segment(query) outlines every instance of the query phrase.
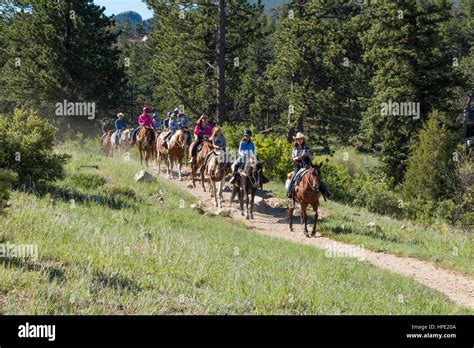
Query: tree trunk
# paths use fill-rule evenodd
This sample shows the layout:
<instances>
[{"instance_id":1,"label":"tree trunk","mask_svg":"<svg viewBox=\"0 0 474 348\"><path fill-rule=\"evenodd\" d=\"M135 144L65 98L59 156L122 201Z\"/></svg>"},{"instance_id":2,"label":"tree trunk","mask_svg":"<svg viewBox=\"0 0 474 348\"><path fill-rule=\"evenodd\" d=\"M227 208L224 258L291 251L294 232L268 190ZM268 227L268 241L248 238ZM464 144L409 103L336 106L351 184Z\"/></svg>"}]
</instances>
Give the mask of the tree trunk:
<instances>
[{"instance_id":1,"label":"tree trunk","mask_svg":"<svg viewBox=\"0 0 474 348\"><path fill-rule=\"evenodd\" d=\"M225 121L225 55L225 0L219 0L219 15L218 38L217 50L218 56L218 82L217 105L217 120L218 124L223 124Z\"/></svg>"}]
</instances>

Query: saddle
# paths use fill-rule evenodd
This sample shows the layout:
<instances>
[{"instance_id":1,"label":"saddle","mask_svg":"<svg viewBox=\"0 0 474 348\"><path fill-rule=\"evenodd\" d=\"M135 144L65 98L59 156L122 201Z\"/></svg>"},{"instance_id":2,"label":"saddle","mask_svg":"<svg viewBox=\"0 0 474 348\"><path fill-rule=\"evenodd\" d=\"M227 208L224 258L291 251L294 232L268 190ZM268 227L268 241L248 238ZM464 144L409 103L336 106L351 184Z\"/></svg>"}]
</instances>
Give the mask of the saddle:
<instances>
[{"instance_id":1,"label":"saddle","mask_svg":"<svg viewBox=\"0 0 474 348\"><path fill-rule=\"evenodd\" d=\"M206 143L210 143L211 142L207 139L204 139L198 146L196 149L196 153L198 153L202 148L204 144L204 143L208 142Z\"/></svg>"},{"instance_id":2,"label":"saddle","mask_svg":"<svg viewBox=\"0 0 474 348\"><path fill-rule=\"evenodd\" d=\"M290 189L290 198L292 198L297 189L297 186L301 180L303 176L307 171L308 173L309 168L300 168L296 174L294 179L292 187L288 188ZM288 176L288 181L287 179L288 184L291 177L291 172Z\"/></svg>"},{"instance_id":3,"label":"saddle","mask_svg":"<svg viewBox=\"0 0 474 348\"><path fill-rule=\"evenodd\" d=\"M298 185L301 180L302 176L310 169L307 168L300 168L296 174L294 182L294 186Z\"/></svg>"}]
</instances>

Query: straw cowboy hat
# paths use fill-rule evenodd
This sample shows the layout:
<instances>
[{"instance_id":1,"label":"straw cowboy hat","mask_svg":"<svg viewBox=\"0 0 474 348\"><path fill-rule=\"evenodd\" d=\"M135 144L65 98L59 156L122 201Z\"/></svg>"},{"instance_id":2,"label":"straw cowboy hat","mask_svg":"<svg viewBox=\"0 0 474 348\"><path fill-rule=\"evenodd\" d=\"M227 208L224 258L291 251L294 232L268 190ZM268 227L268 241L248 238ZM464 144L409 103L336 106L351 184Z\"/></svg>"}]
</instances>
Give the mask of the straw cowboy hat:
<instances>
[{"instance_id":1,"label":"straw cowboy hat","mask_svg":"<svg viewBox=\"0 0 474 348\"><path fill-rule=\"evenodd\" d=\"M121 112L117 114L117 117L124 117L124 113Z\"/></svg>"},{"instance_id":2,"label":"straw cowboy hat","mask_svg":"<svg viewBox=\"0 0 474 348\"><path fill-rule=\"evenodd\" d=\"M303 140L307 141L307 137L301 132L299 132L296 134L297 135L293 137L294 140L301 139L305 139Z\"/></svg>"}]
</instances>

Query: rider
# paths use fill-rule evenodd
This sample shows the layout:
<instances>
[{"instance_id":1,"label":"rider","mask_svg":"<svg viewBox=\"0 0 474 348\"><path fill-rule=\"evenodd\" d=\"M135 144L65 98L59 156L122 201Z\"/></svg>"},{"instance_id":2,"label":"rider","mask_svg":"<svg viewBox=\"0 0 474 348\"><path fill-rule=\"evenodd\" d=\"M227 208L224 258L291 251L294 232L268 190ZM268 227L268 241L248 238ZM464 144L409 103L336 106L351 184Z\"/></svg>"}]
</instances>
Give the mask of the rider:
<instances>
[{"instance_id":1,"label":"rider","mask_svg":"<svg viewBox=\"0 0 474 348\"><path fill-rule=\"evenodd\" d=\"M250 158L256 159L257 157L255 146L251 139L252 135L252 131L247 129L244 133L244 137L239 146L239 155L238 159L234 162L232 166L233 176L229 183L232 184L234 183L237 177L238 169Z\"/></svg>"},{"instance_id":2,"label":"rider","mask_svg":"<svg viewBox=\"0 0 474 348\"><path fill-rule=\"evenodd\" d=\"M154 113L153 116L153 120L154 128L156 129L160 129L161 131L162 127L162 124L160 118L159 120L159 115L158 113Z\"/></svg>"},{"instance_id":3,"label":"rider","mask_svg":"<svg viewBox=\"0 0 474 348\"><path fill-rule=\"evenodd\" d=\"M168 131L169 125L169 121L171 117L172 113L173 112L169 112L168 111L167 116L163 121L163 127L164 125L163 131L166 132Z\"/></svg>"},{"instance_id":4,"label":"rider","mask_svg":"<svg viewBox=\"0 0 474 348\"><path fill-rule=\"evenodd\" d=\"M178 123L176 122L174 113L167 113L171 116L170 117L168 121L168 126L167 130L164 134L163 136L162 145L166 148L168 148L168 144L167 141L178 129Z\"/></svg>"},{"instance_id":5,"label":"rider","mask_svg":"<svg viewBox=\"0 0 474 348\"><path fill-rule=\"evenodd\" d=\"M138 133L138 132L143 126L147 126L153 128L154 128L153 120L152 119L149 114L151 111L150 107L146 106L143 109L143 113L139 116L138 121L139 126L133 130L131 145L134 145L136 142L136 137Z\"/></svg>"},{"instance_id":6,"label":"rider","mask_svg":"<svg viewBox=\"0 0 474 348\"><path fill-rule=\"evenodd\" d=\"M202 115L197 122L194 131L195 140L193 142L190 146L191 158L189 163L194 164L197 151L198 147L202 143L204 139L209 139L212 135L212 126L208 123L206 115Z\"/></svg>"},{"instance_id":7,"label":"rider","mask_svg":"<svg viewBox=\"0 0 474 348\"><path fill-rule=\"evenodd\" d=\"M297 174L300 169L305 168L310 168L313 155L312 157L312 151L306 143L307 138L303 133L299 132L293 138L295 141L293 151L292 150L293 171L289 186L288 185L286 196L288 198L293 198L294 190L294 183ZM320 181L319 189L324 196L328 199L332 199L333 197L332 193L328 189L324 182Z\"/></svg>"},{"instance_id":8,"label":"rider","mask_svg":"<svg viewBox=\"0 0 474 348\"><path fill-rule=\"evenodd\" d=\"M213 150L208 153L205 158L203 163L206 164L209 159L213 153L217 153L219 151L226 151L226 140L224 136L221 128L216 128L213 132L212 136L210 139L213 145Z\"/></svg>"},{"instance_id":9,"label":"rider","mask_svg":"<svg viewBox=\"0 0 474 348\"><path fill-rule=\"evenodd\" d=\"M221 128L216 128L214 132L213 133L211 140L213 145L215 149L220 150L226 150L226 140L225 136L224 136Z\"/></svg>"},{"instance_id":10,"label":"rider","mask_svg":"<svg viewBox=\"0 0 474 348\"><path fill-rule=\"evenodd\" d=\"M189 127L189 120L187 116L182 112L179 112L177 116L177 122L179 126L179 128L184 129L188 129Z\"/></svg>"},{"instance_id":11,"label":"rider","mask_svg":"<svg viewBox=\"0 0 474 348\"><path fill-rule=\"evenodd\" d=\"M100 139L101 145L103 142L103 140L107 133L112 130L114 129L113 120L108 118L104 120L102 126L102 133L103 133Z\"/></svg>"},{"instance_id":12,"label":"rider","mask_svg":"<svg viewBox=\"0 0 474 348\"><path fill-rule=\"evenodd\" d=\"M123 129L127 128L127 121L122 118L124 118L124 114L121 112L117 114L117 118L115 121L115 128L116 144L118 144L120 138L120 134Z\"/></svg>"}]
</instances>

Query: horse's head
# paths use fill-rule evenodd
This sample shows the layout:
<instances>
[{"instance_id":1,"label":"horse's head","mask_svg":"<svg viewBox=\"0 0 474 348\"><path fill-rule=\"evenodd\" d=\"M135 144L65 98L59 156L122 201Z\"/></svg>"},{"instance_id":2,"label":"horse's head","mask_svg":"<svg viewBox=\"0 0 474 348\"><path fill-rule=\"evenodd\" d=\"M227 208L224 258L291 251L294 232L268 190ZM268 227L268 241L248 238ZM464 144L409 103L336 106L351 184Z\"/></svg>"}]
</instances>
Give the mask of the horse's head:
<instances>
[{"instance_id":1,"label":"horse's head","mask_svg":"<svg viewBox=\"0 0 474 348\"><path fill-rule=\"evenodd\" d=\"M265 178L263 174L263 165L261 161L259 159L251 158L250 160L246 161L244 168L244 170L250 179L252 184L255 188L260 187L262 188L264 183L265 183Z\"/></svg>"},{"instance_id":2,"label":"horse's head","mask_svg":"<svg viewBox=\"0 0 474 348\"><path fill-rule=\"evenodd\" d=\"M120 140L123 142L130 142L131 138L131 134L133 129L124 129L121 133Z\"/></svg>"},{"instance_id":3,"label":"horse's head","mask_svg":"<svg viewBox=\"0 0 474 348\"><path fill-rule=\"evenodd\" d=\"M322 161L319 165L317 164L311 164L311 166L308 171L309 177L308 182L313 190L318 191L320 182L322 180L321 169L321 168L323 164Z\"/></svg>"}]
</instances>

